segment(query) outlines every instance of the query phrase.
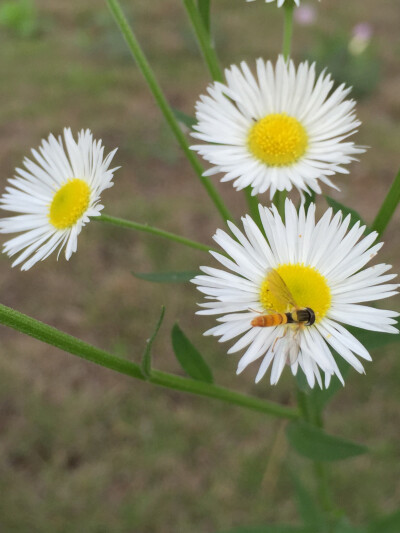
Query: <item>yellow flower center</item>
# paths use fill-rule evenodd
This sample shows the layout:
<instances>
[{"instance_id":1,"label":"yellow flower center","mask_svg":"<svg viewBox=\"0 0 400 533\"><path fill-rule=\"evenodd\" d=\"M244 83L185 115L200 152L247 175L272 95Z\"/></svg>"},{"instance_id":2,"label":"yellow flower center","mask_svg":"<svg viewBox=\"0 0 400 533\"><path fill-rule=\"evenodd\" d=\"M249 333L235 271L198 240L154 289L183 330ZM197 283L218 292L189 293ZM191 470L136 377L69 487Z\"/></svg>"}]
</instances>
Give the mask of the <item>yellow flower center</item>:
<instances>
[{"instance_id":1,"label":"yellow flower center","mask_svg":"<svg viewBox=\"0 0 400 533\"><path fill-rule=\"evenodd\" d=\"M299 160L304 154L308 145L308 136L306 130L297 119L284 113L269 114L255 123L249 131L248 140L248 146L253 155L270 166L285 166L293 164Z\"/></svg>"},{"instance_id":2,"label":"yellow flower center","mask_svg":"<svg viewBox=\"0 0 400 533\"><path fill-rule=\"evenodd\" d=\"M314 267L306 266L302 264L281 264L275 270L285 283L287 288L291 294L296 305L300 308L308 307L314 311L317 323L326 315L330 307L331 301L331 293L326 278L317 271ZM288 301L287 295L283 291L277 290L275 282L273 292L269 287L269 279L274 271L270 271L261 285L260 296L260 301L262 305L266 310L280 313L291 312L294 308Z\"/></svg>"},{"instance_id":3,"label":"yellow flower center","mask_svg":"<svg viewBox=\"0 0 400 533\"><path fill-rule=\"evenodd\" d=\"M84 213L88 207L90 198L90 189L88 184L81 179L75 178L69 180L56 192L50 205L48 216L51 224L58 229L65 229L74 225Z\"/></svg>"}]
</instances>

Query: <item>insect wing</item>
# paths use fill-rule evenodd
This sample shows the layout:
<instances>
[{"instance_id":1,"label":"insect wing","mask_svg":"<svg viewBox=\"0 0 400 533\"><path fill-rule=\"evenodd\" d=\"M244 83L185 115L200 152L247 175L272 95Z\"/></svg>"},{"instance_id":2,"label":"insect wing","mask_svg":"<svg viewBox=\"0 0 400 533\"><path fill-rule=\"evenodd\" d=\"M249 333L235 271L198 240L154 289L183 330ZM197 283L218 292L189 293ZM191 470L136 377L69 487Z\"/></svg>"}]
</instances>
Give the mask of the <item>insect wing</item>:
<instances>
[{"instance_id":1,"label":"insect wing","mask_svg":"<svg viewBox=\"0 0 400 533\"><path fill-rule=\"evenodd\" d=\"M286 359L286 363L290 366L294 365L297 361L300 350L300 341L299 336L295 334L288 342Z\"/></svg>"},{"instance_id":2,"label":"insect wing","mask_svg":"<svg viewBox=\"0 0 400 533\"><path fill-rule=\"evenodd\" d=\"M296 308L298 307L289 289L284 281L277 271L272 269L267 273L268 285L268 289L277 300L283 304L289 305L292 308Z\"/></svg>"}]
</instances>

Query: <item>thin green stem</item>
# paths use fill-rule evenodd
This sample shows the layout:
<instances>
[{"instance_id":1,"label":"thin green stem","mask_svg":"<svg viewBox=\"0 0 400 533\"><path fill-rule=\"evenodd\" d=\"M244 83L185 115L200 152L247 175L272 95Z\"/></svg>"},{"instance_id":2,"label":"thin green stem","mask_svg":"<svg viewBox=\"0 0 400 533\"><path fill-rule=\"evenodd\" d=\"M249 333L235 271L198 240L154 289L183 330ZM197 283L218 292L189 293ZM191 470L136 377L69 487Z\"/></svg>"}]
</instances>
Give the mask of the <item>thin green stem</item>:
<instances>
[{"instance_id":1,"label":"thin green stem","mask_svg":"<svg viewBox=\"0 0 400 533\"><path fill-rule=\"evenodd\" d=\"M157 81L155 76L121 8L118 0L106 0L109 7L126 41L130 51L137 65L141 71L156 101L166 120L197 176L224 220L234 220L216 189L208 177L203 176L203 169L197 157L190 148L185 136L160 86Z\"/></svg>"},{"instance_id":2,"label":"thin green stem","mask_svg":"<svg viewBox=\"0 0 400 533\"><path fill-rule=\"evenodd\" d=\"M201 15L193 0L182 0L194 30L199 46L201 52L209 70L213 80L223 82L223 77L219 62L211 38L210 34L207 30Z\"/></svg>"},{"instance_id":3,"label":"thin green stem","mask_svg":"<svg viewBox=\"0 0 400 533\"><path fill-rule=\"evenodd\" d=\"M296 419L300 416L297 409L292 408L279 405L272 402L241 394L222 387L196 380L186 378L154 370L149 380L150 382L161 386L192 393L217 399L271 415L281 418Z\"/></svg>"},{"instance_id":4,"label":"thin green stem","mask_svg":"<svg viewBox=\"0 0 400 533\"><path fill-rule=\"evenodd\" d=\"M202 19L205 28L208 33L210 34L210 14L211 0L197 0L198 10Z\"/></svg>"},{"instance_id":5,"label":"thin green stem","mask_svg":"<svg viewBox=\"0 0 400 533\"><path fill-rule=\"evenodd\" d=\"M308 211L308 209L311 203L316 203L316 195L314 191L311 191L310 194L306 194L304 205L306 211Z\"/></svg>"},{"instance_id":6,"label":"thin green stem","mask_svg":"<svg viewBox=\"0 0 400 533\"><path fill-rule=\"evenodd\" d=\"M67 352L99 365L140 380L145 381L146 379L138 365L128 360L122 359L59 330L24 314L0 304L0 323L41 341L56 347ZM158 371L152 371L147 381L168 388L202 396L209 397L241 406L249 409L278 417L292 419L298 418L299 414L297 409L280 405L253 397L248 396L214 385Z\"/></svg>"},{"instance_id":7,"label":"thin green stem","mask_svg":"<svg viewBox=\"0 0 400 533\"><path fill-rule=\"evenodd\" d=\"M293 29L293 13L295 5L293 0L286 0L284 6L284 24L283 47L283 54L285 61L289 58L291 50L291 44Z\"/></svg>"},{"instance_id":8,"label":"thin green stem","mask_svg":"<svg viewBox=\"0 0 400 533\"><path fill-rule=\"evenodd\" d=\"M285 203L287 195L287 191L276 191L275 193L272 201L275 205L283 221L285 221Z\"/></svg>"},{"instance_id":9,"label":"thin green stem","mask_svg":"<svg viewBox=\"0 0 400 533\"><path fill-rule=\"evenodd\" d=\"M245 196L248 206L250 214L254 220L261 230L262 231L264 231L262 225L258 207L259 203L258 196L256 195L252 196L252 187L249 186L244 189Z\"/></svg>"},{"instance_id":10,"label":"thin green stem","mask_svg":"<svg viewBox=\"0 0 400 533\"><path fill-rule=\"evenodd\" d=\"M400 170L394 180L382 205L372 225L372 229L378 232L379 236L381 236L385 230L391 219L400 201Z\"/></svg>"},{"instance_id":11,"label":"thin green stem","mask_svg":"<svg viewBox=\"0 0 400 533\"><path fill-rule=\"evenodd\" d=\"M313 461L313 466L318 488L318 496L321 507L327 515L328 521L329 532L333 530L331 528L332 520L332 515L335 510L334 504L332 501L329 485L329 481L327 469L325 463L318 461ZM299 410L303 419L307 422L321 428L323 427L323 423L321 414L317 412L314 406L310 400L310 395L298 389L297 393Z\"/></svg>"},{"instance_id":12,"label":"thin green stem","mask_svg":"<svg viewBox=\"0 0 400 533\"><path fill-rule=\"evenodd\" d=\"M95 220L112 224L123 228L136 230L152 234L184 245L193 248L204 251L208 251L213 250L213 248L204 244L192 240L173 233L162 230L147 224L143 224L103 214L99 217L92 218Z\"/></svg>"}]
</instances>

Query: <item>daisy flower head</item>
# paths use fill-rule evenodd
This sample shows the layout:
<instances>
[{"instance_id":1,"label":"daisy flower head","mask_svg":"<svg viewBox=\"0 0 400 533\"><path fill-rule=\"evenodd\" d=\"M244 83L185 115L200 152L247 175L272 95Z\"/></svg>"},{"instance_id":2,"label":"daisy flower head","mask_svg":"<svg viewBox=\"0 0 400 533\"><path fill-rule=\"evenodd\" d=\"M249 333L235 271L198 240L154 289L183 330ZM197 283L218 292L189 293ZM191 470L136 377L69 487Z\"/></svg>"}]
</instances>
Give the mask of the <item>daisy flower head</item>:
<instances>
[{"instance_id":1,"label":"daisy flower head","mask_svg":"<svg viewBox=\"0 0 400 533\"><path fill-rule=\"evenodd\" d=\"M366 151L346 140L360 124L354 113L355 101L346 99L351 89L342 85L332 92L334 83L329 74L322 72L317 78L314 65L304 61L296 68L292 60L286 61L280 55L275 65L260 58L256 61L257 78L252 74L246 62L241 63L240 68L234 65L225 70L226 84L217 82L208 87L208 95L202 95L196 105L197 124L192 135L206 143L191 147L213 165L205 174L225 173L221 181L232 181L237 191L251 185L254 195L270 190L271 200L277 190L290 190L295 186L303 196L302 191L321 193L318 180L336 188L329 178L336 173L349 173L345 166L354 159L354 155Z\"/></svg>"},{"instance_id":2,"label":"daisy flower head","mask_svg":"<svg viewBox=\"0 0 400 533\"><path fill-rule=\"evenodd\" d=\"M392 266L384 264L363 268L377 253L383 243L374 244L377 237L375 231L363 237L365 227L356 222L350 229L350 215L343 219L342 213L328 209L319 221L315 221L315 205L311 204L307 212L302 205L298 214L291 200L285 200L285 224L274 205L270 209L258 206L266 238L250 216L242 218L244 231L240 231L234 224L229 224L234 238L219 229L213 238L226 253L210 252L226 269L202 267L203 275L196 276L192 281L207 298L198 314L219 315L218 324L204 334L220 337L220 342L238 338L227 353L234 353L246 349L238 364L237 374L241 372L253 361L262 359L255 382L260 380L271 366L270 384L277 384L286 363L294 375L301 367L311 388L317 383L322 387L321 370L325 377L325 387L329 385L331 377L335 375L343 382L339 368L331 352L331 347L360 373L365 371L359 359L371 360L368 351L342 324L379 332L399 333L393 325L399 313L362 305L366 302L396 295L398 284L389 283L396 275L386 273Z\"/></svg>"},{"instance_id":3,"label":"daisy flower head","mask_svg":"<svg viewBox=\"0 0 400 533\"><path fill-rule=\"evenodd\" d=\"M34 160L25 158L23 163L25 168L17 168L15 177L9 180L9 185L0 200L0 208L17 214L0 220L0 233L21 233L4 244L4 251L10 256L20 253L12 266L22 264L21 270L28 270L38 261L43 260L57 249L59 254L64 247L67 261L77 249L77 238L83 226L94 216L99 216L103 206L99 203L101 193L113 185L112 181L114 169L109 168L116 149L104 157L104 149L101 140L95 141L90 130L80 130L77 141L73 138L70 128L64 128L64 136L57 139L51 134L47 140L43 140L38 150L32 150Z\"/></svg>"}]
</instances>

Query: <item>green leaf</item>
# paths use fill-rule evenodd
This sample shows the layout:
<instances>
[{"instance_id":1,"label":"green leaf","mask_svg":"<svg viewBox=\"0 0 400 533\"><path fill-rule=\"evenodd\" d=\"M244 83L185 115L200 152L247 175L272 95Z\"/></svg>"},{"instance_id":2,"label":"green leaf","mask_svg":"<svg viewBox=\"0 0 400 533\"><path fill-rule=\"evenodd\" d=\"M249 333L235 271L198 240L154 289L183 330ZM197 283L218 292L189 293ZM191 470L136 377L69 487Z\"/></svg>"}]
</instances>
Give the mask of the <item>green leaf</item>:
<instances>
[{"instance_id":1,"label":"green leaf","mask_svg":"<svg viewBox=\"0 0 400 533\"><path fill-rule=\"evenodd\" d=\"M145 350L142 359L141 369L145 377L150 377L151 373L151 348L160 328L164 317L165 311L165 306L162 306L160 316L157 323L154 331L151 337L147 341Z\"/></svg>"},{"instance_id":2,"label":"green leaf","mask_svg":"<svg viewBox=\"0 0 400 533\"><path fill-rule=\"evenodd\" d=\"M180 283L189 281L200 273L196 271L182 271L180 272L161 272L143 273L131 272L136 278L151 282L164 283Z\"/></svg>"},{"instance_id":3,"label":"green leaf","mask_svg":"<svg viewBox=\"0 0 400 533\"><path fill-rule=\"evenodd\" d=\"M376 521L372 522L369 526L367 530L368 533L399 533L400 529L400 509L394 513Z\"/></svg>"},{"instance_id":4,"label":"green leaf","mask_svg":"<svg viewBox=\"0 0 400 533\"><path fill-rule=\"evenodd\" d=\"M323 390L316 387L312 390L308 387L306 380L302 371L299 371L297 380L300 389L311 395L311 403L321 412L322 410L335 395L335 394L343 389L343 385L336 376L333 377L328 388ZM393 343L400 342L400 335L370 331L358 328L347 326L348 330L370 351L380 348L388 344ZM342 375L345 380L350 371L351 367L341 356L334 352L335 358Z\"/></svg>"},{"instance_id":5,"label":"green leaf","mask_svg":"<svg viewBox=\"0 0 400 533\"><path fill-rule=\"evenodd\" d=\"M351 215L351 219L349 227L351 228L358 220L361 222L361 225L365 225L366 227L364 234L367 235L372 231L366 224L363 220L361 216L353 209L346 206L342 204L336 200L326 195L325 194L325 198L329 206L331 206L335 214L338 211L342 211L345 218L349 214Z\"/></svg>"},{"instance_id":6,"label":"green leaf","mask_svg":"<svg viewBox=\"0 0 400 533\"><path fill-rule=\"evenodd\" d=\"M369 350L373 350L392 343L396 343L400 341L400 334L395 334L376 332L348 326L346 326L349 331Z\"/></svg>"},{"instance_id":7,"label":"green leaf","mask_svg":"<svg viewBox=\"0 0 400 533\"><path fill-rule=\"evenodd\" d=\"M208 383L213 383L213 379L211 371L201 355L186 336L177 324L174 324L172 331L172 343L174 352L181 366L184 370L191 378Z\"/></svg>"},{"instance_id":8,"label":"green leaf","mask_svg":"<svg viewBox=\"0 0 400 533\"><path fill-rule=\"evenodd\" d=\"M187 114L180 110L173 108L172 110L175 117L178 121L189 129L192 130L194 125L197 123L197 120L193 117Z\"/></svg>"},{"instance_id":9,"label":"green leaf","mask_svg":"<svg viewBox=\"0 0 400 533\"><path fill-rule=\"evenodd\" d=\"M292 478L296 493L299 513L305 526L307 526L315 531L322 532L326 530L326 523L323 514L312 498L309 492L302 482L300 478L296 475L294 471L289 471Z\"/></svg>"},{"instance_id":10,"label":"green leaf","mask_svg":"<svg viewBox=\"0 0 400 533\"><path fill-rule=\"evenodd\" d=\"M313 529L296 526L284 525L277 525L275 526L244 526L218 532L219 533L320 533L322 532Z\"/></svg>"},{"instance_id":11,"label":"green leaf","mask_svg":"<svg viewBox=\"0 0 400 533\"><path fill-rule=\"evenodd\" d=\"M339 379L334 375L328 388L322 390L315 387L310 393L311 395L311 403L315 406L317 410L321 413L324 408L335 395L335 394L343 389L343 385ZM334 353L335 359L342 375L345 381L351 368L351 365L335 352Z\"/></svg>"},{"instance_id":12,"label":"green leaf","mask_svg":"<svg viewBox=\"0 0 400 533\"><path fill-rule=\"evenodd\" d=\"M359 455L368 452L365 446L337 437L327 434L322 430L305 422L297 421L288 425L287 430L287 437L290 443L299 454L316 461L332 461L341 460Z\"/></svg>"},{"instance_id":13,"label":"green leaf","mask_svg":"<svg viewBox=\"0 0 400 533\"><path fill-rule=\"evenodd\" d=\"M383 233L391 219L400 201L400 170L394 180L382 205L373 223L373 229L377 231L380 236Z\"/></svg>"}]
</instances>

